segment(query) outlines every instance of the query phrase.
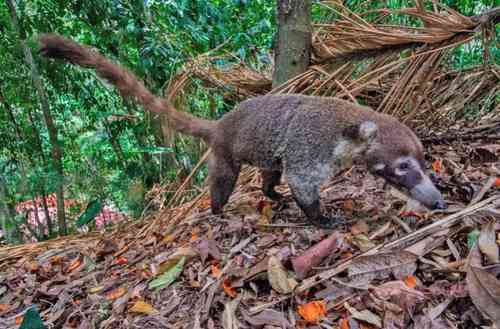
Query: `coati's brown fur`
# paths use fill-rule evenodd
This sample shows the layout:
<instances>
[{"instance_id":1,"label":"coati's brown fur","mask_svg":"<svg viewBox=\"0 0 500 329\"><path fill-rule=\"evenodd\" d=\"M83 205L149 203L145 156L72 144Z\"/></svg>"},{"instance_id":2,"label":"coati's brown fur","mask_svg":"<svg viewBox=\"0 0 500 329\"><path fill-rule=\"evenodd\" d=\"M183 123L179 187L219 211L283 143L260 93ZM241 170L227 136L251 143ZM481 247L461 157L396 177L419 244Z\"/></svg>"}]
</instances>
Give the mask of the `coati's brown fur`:
<instances>
[{"instance_id":1,"label":"coati's brown fur","mask_svg":"<svg viewBox=\"0 0 500 329\"><path fill-rule=\"evenodd\" d=\"M349 165L354 161L366 162L370 171L383 177L394 185L408 190L412 196L430 207L445 208L441 195L423 172L423 149L421 143L409 128L390 116L378 113L368 108L339 99L298 95L275 95L258 97L240 103L237 108L216 121L203 120L187 113L178 111L166 100L155 96L128 70L110 61L97 52L58 35L48 34L41 37L41 54L47 57L62 59L81 66L95 69L98 75L115 85L123 97L133 97L149 111L160 114L166 113L174 128L179 131L203 139L213 150L209 165L210 188L213 213L221 213L233 190L242 164L248 163L262 169L263 191L268 197L275 199L281 198L274 190L284 172L295 200L311 221L319 225L328 225L328 220L320 213L319 188L322 182L335 171Z\"/></svg>"}]
</instances>

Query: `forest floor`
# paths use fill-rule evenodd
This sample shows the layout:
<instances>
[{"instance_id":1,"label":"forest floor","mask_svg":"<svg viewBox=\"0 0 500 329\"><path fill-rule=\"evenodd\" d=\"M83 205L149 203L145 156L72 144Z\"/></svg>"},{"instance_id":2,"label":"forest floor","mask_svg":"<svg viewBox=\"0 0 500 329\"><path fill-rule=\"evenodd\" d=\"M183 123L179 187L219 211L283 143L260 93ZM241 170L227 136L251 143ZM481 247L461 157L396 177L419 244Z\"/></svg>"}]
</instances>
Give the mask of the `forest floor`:
<instances>
[{"instance_id":1,"label":"forest floor","mask_svg":"<svg viewBox=\"0 0 500 329\"><path fill-rule=\"evenodd\" d=\"M111 232L74 236L36 244L2 248L0 255L0 328L17 328L27 315L26 310L35 304L47 328L340 328L479 328L489 324L488 316L495 321L495 302L498 311L498 267L500 189L498 159L500 144L456 143L431 147L432 169L440 175L437 183L451 205L446 211L427 212L411 207L397 194L384 191L382 182L367 174L363 168L355 167L335 177L323 187L322 198L327 212L345 217L332 232L307 226L304 217L293 202L285 184L277 189L286 195L285 203L279 206L266 200L260 192L260 177L247 170L242 176L223 217L210 215L208 195L204 194L180 207L159 211L139 222L123 224Z\"/></svg>"}]
</instances>

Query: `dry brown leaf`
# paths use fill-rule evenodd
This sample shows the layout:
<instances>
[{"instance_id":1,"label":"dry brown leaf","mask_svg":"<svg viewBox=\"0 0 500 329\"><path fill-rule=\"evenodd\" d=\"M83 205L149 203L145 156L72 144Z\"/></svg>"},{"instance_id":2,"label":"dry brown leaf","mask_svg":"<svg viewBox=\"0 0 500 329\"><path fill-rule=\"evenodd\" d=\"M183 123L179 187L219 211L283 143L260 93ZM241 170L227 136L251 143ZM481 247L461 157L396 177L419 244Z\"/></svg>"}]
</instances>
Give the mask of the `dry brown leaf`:
<instances>
[{"instance_id":1,"label":"dry brown leaf","mask_svg":"<svg viewBox=\"0 0 500 329\"><path fill-rule=\"evenodd\" d=\"M212 277L217 278L219 278L221 274L221 270L219 268L217 264L213 265L211 265L211 273Z\"/></svg>"},{"instance_id":2,"label":"dry brown leaf","mask_svg":"<svg viewBox=\"0 0 500 329\"><path fill-rule=\"evenodd\" d=\"M315 324L319 322L326 314L326 305L324 301L311 301L310 303L304 304L298 306L297 311L302 317L305 320L310 323L314 323Z\"/></svg>"},{"instance_id":3,"label":"dry brown leaf","mask_svg":"<svg viewBox=\"0 0 500 329\"><path fill-rule=\"evenodd\" d=\"M134 313L138 313L150 315L153 314L158 313L158 312L153 306L141 299L138 299L129 310L129 312Z\"/></svg>"},{"instance_id":4,"label":"dry brown leaf","mask_svg":"<svg viewBox=\"0 0 500 329\"><path fill-rule=\"evenodd\" d=\"M307 250L301 255L292 259L293 268L299 279L304 278L307 274L313 267L318 266L325 257L333 253L337 249L339 248L343 240L343 236L339 232L335 231L327 238L323 240Z\"/></svg>"},{"instance_id":5,"label":"dry brown leaf","mask_svg":"<svg viewBox=\"0 0 500 329\"><path fill-rule=\"evenodd\" d=\"M82 261L80 257L79 257L74 260L73 260L67 270L68 273L73 271L77 269L82 263Z\"/></svg>"},{"instance_id":6,"label":"dry brown leaf","mask_svg":"<svg viewBox=\"0 0 500 329\"><path fill-rule=\"evenodd\" d=\"M252 327L256 327L268 325L277 326L281 328L284 327L288 328L291 327L289 322L283 313L275 310L267 309L255 315L249 315L246 311L242 310L243 318L244 316L245 321L249 323Z\"/></svg>"},{"instance_id":7,"label":"dry brown leaf","mask_svg":"<svg viewBox=\"0 0 500 329\"><path fill-rule=\"evenodd\" d=\"M237 329L241 326L236 316L236 310L238 307L240 301L239 298L234 300L233 300L225 304L225 307L222 316L222 324L224 329Z\"/></svg>"},{"instance_id":8,"label":"dry brown leaf","mask_svg":"<svg viewBox=\"0 0 500 329\"><path fill-rule=\"evenodd\" d=\"M363 234L358 234L353 236L352 240L352 244L356 246L360 251L365 252L371 249L376 246L369 238L369 237Z\"/></svg>"},{"instance_id":9,"label":"dry brown leaf","mask_svg":"<svg viewBox=\"0 0 500 329\"><path fill-rule=\"evenodd\" d=\"M409 275L412 275L416 269L416 263L417 257L411 253L404 251L400 251L398 252L377 254L368 256L364 256L354 259L348 268L348 274L351 280L357 284L363 283L367 283L375 279L386 279L391 273L398 279L402 279Z\"/></svg>"},{"instance_id":10,"label":"dry brown leaf","mask_svg":"<svg viewBox=\"0 0 500 329\"><path fill-rule=\"evenodd\" d=\"M347 303L344 303L344 307L349 311L354 319L366 322L367 323L374 325L379 328L382 328L382 322L379 316L376 315L370 311L366 309L362 311L358 311Z\"/></svg>"},{"instance_id":11,"label":"dry brown leaf","mask_svg":"<svg viewBox=\"0 0 500 329\"><path fill-rule=\"evenodd\" d=\"M106 299L110 301L116 300L117 299L121 297L127 292L125 288L121 287L118 288L107 293L106 294Z\"/></svg>"},{"instance_id":12,"label":"dry brown leaf","mask_svg":"<svg viewBox=\"0 0 500 329\"><path fill-rule=\"evenodd\" d=\"M354 236L360 234L368 234L369 230L369 227L365 220L358 220L351 228L351 232Z\"/></svg>"},{"instance_id":13,"label":"dry brown leaf","mask_svg":"<svg viewBox=\"0 0 500 329\"><path fill-rule=\"evenodd\" d=\"M268 274L268 279L272 288L276 291L282 294L286 294L291 293L298 283L293 278L289 278L285 269L278 258L275 256L271 256L268 261L268 268L267 266Z\"/></svg>"},{"instance_id":14,"label":"dry brown leaf","mask_svg":"<svg viewBox=\"0 0 500 329\"><path fill-rule=\"evenodd\" d=\"M477 242L470 252L467 267L467 273L466 278L469 294L475 306L487 317L492 321L497 328L500 327L500 281L492 274L481 267L481 259L482 257Z\"/></svg>"},{"instance_id":15,"label":"dry brown leaf","mask_svg":"<svg viewBox=\"0 0 500 329\"><path fill-rule=\"evenodd\" d=\"M496 242L495 222L491 221L483 226L477 242L480 250L487 258L490 263L499 263L499 248Z\"/></svg>"},{"instance_id":16,"label":"dry brown leaf","mask_svg":"<svg viewBox=\"0 0 500 329\"><path fill-rule=\"evenodd\" d=\"M6 312L6 311L10 309L11 306L8 304L0 304L0 313Z\"/></svg>"},{"instance_id":17,"label":"dry brown leaf","mask_svg":"<svg viewBox=\"0 0 500 329\"><path fill-rule=\"evenodd\" d=\"M350 329L349 323L348 319L341 319L340 322L340 328L343 329Z\"/></svg>"},{"instance_id":18,"label":"dry brown leaf","mask_svg":"<svg viewBox=\"0 0 500 329\"><path fill-rule=\"evenodd\" d=\"M168 234L163 238L163 242L167 243L175 241L176 237L176 236L172 234Z\"/></svg>"}]
</instances>

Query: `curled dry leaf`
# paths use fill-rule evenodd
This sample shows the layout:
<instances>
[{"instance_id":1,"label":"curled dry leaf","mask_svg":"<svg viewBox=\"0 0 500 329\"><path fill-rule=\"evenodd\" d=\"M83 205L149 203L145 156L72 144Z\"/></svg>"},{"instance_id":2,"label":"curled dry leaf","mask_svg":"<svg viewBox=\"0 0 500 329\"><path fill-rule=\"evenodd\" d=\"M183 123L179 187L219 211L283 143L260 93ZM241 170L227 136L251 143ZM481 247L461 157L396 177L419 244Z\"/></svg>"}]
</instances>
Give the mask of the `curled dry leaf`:
<instances>
[{"instance_id":1,"label":"curled dry leaf","mask_svg":"<svg viewBox=\"0 0 500 329\"><path fill-rule=\"evenodd\" d=\"M222 324L224 328L225 329L238 329L240 326L240 324L236 317L236 310L238 307L240 301L239 297L238 299L233 300L225 304L225 307L222 316Z\"/></svg>"},{"instance_id":2,"label":"curled dry leaf","mask_svg":"<svg viewBox=\"0 0 500 329\"><path fill-rule=\"evenodd\" d=\"M346 303L344 303L344 307L349 311L354 319L366 322L367 323L375 326L379 328L382 328L382 322L379 316L376 315L370 311L366 309L362 311L357 311L357 310Z\"/></svg>"},{"instance_id":3,"label":"curled dry leaf","mask_svg":"<svg viewBox=\"0 0 500 329\"><path fill-rule=\"evenodd\" d=\"M233 286L232 288L231 282L229 279L225 279L222 283L223 290L224 290L226 294L233 298L235 298L237 295L237 293Z\"/></svg>"},{"instance_id":4,"label":"curled dry leaf","mask_svg":"<svg viewBox=\"0 0 500 329\"><path fill-rule=\"evenodd\" d=\"M116 300L117 299L121 297L127 292L125 288L124 287L120 287L111 291L106 294L106 299L110 301Z\"/></svg>"},{"instance_id":5,"label":"curled dry leaf","mask_svg":"<svg viewBox=\"0 0 500 329\"><path fill-rule=\"evenodd\" d=\"M268 325L277 326L281 328L285 327L286 328L290 328L291 326L289 322L283 313L275 310L267 309L255 315L251 315L247 312L241 309L244 320L254 327L263 326Z\"/></svg>"},{"instance_id":6,"label":"curled dry leaf","mask_svg":"<svg viewBox=\"0 0 500 329\"><path fill-rule=\"evenodd\" d=\"M486 256L490 263L499 263L499 248L496 242L495 222L491 221L488 224L484 225L479 236L478 241L478 245L481 252Z\"/></svg>"},{"instance_id":7,"label":"curled dry leaf","mask_svg":"<svg viewBox=\"0 0 500 329\"><path fill-rule=\"evenodd\" d=\"M319 265L324 258L339 248L342 243L342 236L339 232L335 231L328 238L323 240L317 244L310 248L301 255L292 259L292 264L295 272L300 279L304 278L311 269L316 266Z\"/></svg>"},{"instance_id":8,"label":"curled dry leaf","mask_svg":"<svg viewBox=\"0 0 500 329\"><path fill-rule=\"evenodd\" d=\"M302 317L305 320L310 323L314 323L315 324L319 322L326 314L326 305L324 301L312 301L306 304L299 305L297 311Z\"/></svg>"},{"instance_id":9,"label":"curled dry leaf","mask_svg":"<svg viewBox=\"0 0 500 329\"><path fill-rule=\"evenodd\" d=\"M470 297L476 307L487 317L492 321L498 329L500 326L500 280L483 268L481 262L482 256L477 243L472 249L469 255L467 266L467 270L466 279Z\"/></svg>"},{"instance_id":10,"label":"curled dry leaf","mask_svg":"<svg viewBox=\"0 0 500 329\"><path fill-rule=\"evenodd\" d=\"M78 268L82 263L82 259L79 257L78 257L74 260L73 260L67 270L68 273L72 272Z\"/></svg>"},{"instance_id":11,"label":"curled dry leaf","mask_svg":"<svg viewBox=\"0 0 500 329\"><path fill-rule=\"evenodd\" d=\"M415 289L410 288L402 281L390 281L378 286L372 288L374 296L382 300L391 302L410 313L415 309L416 305L421 303L426 299L423 293Z\"/></svg>"},{"instance_id":12,"label":"curled dry leaf","mask_svg":"<svg viewBox=\"0 0 500 329\"><path fill-rule=\"evenodd\" d=\"M271 256L269 259L267 268L268 272L268 279L272 288L279 293L283 294L287 294L292 292L297 285L298 284L295 279L288 277L286 269L284 268L279 259L275 256Z\"/></svg>"},{"instance_id":13,"label":"curled dry leaf","mask_svg":"<svg viewBox=\"0 0 500 329\"><path fill-rule=\"evenodd\" d=\"M360 283L367 283L375 279L385 279L392 273L396 279L402 279L414 273L416 269L416 262L417 258L414 254L404 251L398 251L400 252L386 253L359 257L354 260L353 261L348 268L348 275L353 282Z\"/></svg>"},{"instance_id":14,"label":"curled dry leaf","mask_svg":"<svg viewBox=\"0 0 500 329\"><path fill-rule=\"evenodd\" d=\"M201 258L203 263L206 261L209 256L216 260L221 260L222 256L217 245L216 241L212 239L201 239L196 246L196 250L197 250Z\"/></svg>"},{"instance_id":15,"label":"curled dry leaf","mask_svg":"<svg viewBox=\"0 0 500 329\"><path fill-rule=\"evenodd\" d=\"M152 306L148 303L141 299L138 299L134 304L129 310L129 312L134 313L138 313L150 315L154 314L159 312Z\"/></svg>"},{"instance_id":16,"label":"curled dry leaf","mask_svg":"<svg viewBox=\"0 0 500 329\"><path fill-rule=\"evenodd\" d=\"M352 240L352 244L359 248L360 252L365 252L375 247L375 245L366 235L362 234L356 234L358 235L354 235Z\"/></svg>"}]
</instances>

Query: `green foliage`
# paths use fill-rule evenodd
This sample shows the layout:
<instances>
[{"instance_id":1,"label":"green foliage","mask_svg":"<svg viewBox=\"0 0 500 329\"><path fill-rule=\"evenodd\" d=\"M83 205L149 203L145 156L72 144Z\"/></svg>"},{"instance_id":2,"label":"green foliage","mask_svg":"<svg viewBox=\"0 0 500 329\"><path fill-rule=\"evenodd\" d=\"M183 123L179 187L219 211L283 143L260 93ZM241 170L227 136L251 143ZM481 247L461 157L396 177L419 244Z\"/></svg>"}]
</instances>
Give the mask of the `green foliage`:
<instances>
[{"instance_id":1,"label":"green foliage","mask_svg":"<svg viewBox=\"0 0 500 329\"><path fill-rule=\"evenodd\" d=\"M92 200L87 206L85 210L80 216L76 222L75 224L78 228L89 223L101 212L102 208L102 203L98 200Z\"/></svg>"},{"instance_id":2,"label":"green foliage","mask_svg":"<svg viewBox=\"0 0 500 329\"><path fill-rule=\"evenodd\" d=\"M28 309L24 315L23 320L21 324L20 329L46 329L46 328L36 307L32 307Z\"/></svg>"}]
</instances>

